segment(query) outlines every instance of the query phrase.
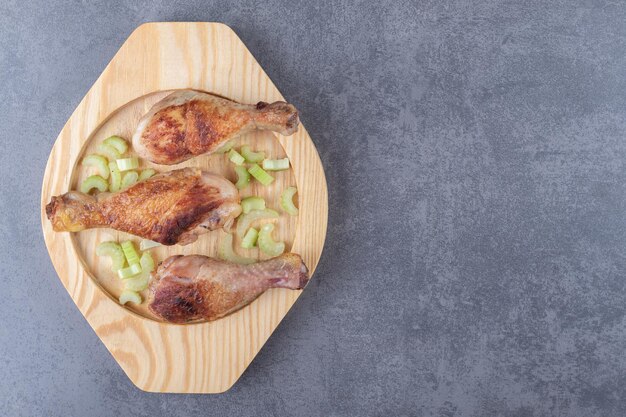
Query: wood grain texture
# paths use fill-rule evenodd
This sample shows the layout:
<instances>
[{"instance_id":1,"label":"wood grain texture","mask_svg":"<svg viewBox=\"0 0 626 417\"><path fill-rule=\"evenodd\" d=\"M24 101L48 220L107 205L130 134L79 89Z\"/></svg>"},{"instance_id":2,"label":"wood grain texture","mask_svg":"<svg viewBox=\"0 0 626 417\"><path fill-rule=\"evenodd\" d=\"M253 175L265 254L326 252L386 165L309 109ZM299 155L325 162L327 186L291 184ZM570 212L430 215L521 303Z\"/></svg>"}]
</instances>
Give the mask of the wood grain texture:
<instances>
[{"instance_id":1,"label":"wood grain texture","mask_svg":"<svg viewBox=\"0 0 626 417\"><path fill-rule=\"evenodd\" d=\"M212 92L244 103L283 100L282 96L231 28L219 23L148 23L133 32L83 99L62 130L50 154L43 182L41 202L42 225L46 244L56 271L77 306L128 376L139 389L153 392L218 393L229 389L244 371L301 293L282 289L270 290L242 310L215 322L189 325L175 325L157 321L143 305L130 310L117 304L116 298L121 289L108 264L95 256L95 245L103 240L140 239L108 229L91 230L74 234L53 232L45 213L45 206L52 196L74 189L89 172L79 164L82 156L92 151L101 140L114 133L129 138L142 114L170 90L190 88ZM294 136L286 137L265 132L254 133L239 139L239 144L249 143L275 157L288 156L292 163L292 170L276 173L276 182L269 187L252 186L241 195L263 195L271 207L278 208L278 196L285 187L295 184L298 188L299 217L280 216L277 236L285 240L292 251L301 254L312 274L320 258L325 238L328 212L328 197L323 169L316 150L303 125L299 130ZM215 256L221 232L212 232L200 237L196 243L184 247L158 248L153 252L160 261L169 255L198 253ZM197 166L235 179L233 168L221 154L201 157L173 167L154 166L159 172L184 166ZM242 254L259 257L256 249Z\"/></svg>"}]
</instances>

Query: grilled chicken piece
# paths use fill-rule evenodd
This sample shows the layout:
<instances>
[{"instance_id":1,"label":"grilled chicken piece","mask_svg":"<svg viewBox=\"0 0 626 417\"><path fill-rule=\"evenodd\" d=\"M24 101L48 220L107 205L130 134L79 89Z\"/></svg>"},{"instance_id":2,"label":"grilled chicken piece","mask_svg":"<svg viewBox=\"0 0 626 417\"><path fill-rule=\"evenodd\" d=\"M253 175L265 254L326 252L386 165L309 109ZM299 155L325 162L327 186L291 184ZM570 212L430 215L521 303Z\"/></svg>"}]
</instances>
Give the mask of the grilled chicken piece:
<instances>
[{"instance_id":1,"label":"grilled chicken piece","mask_svg":"<svg viewBox=\"0 0 626 417\"><path fill-rule=\"evenodd\" d=\"M64 231L75 232L90 228L107 227L126 232L167 245L179 244L184 245L194 242L199 234L222 227L229 227L241 211L239 194L234 185L223 177L190 168L186 168L156 175L115 194L102 194L97 197L73 191L60 196L55 196L46 207L46 213L55 231Z\"/></svg>"},{"instance_id":2,"label":"grilled chicken piece","mask_svg":"<svg viewBox=\"0 0 626 417\"><path fill-rule=\"evenodd\" d=\"M283 102L275 102L271 104L260 102L255 105L242 104L210 94L192 90L178 90L154 105L148 113L141 119L132 139L134 149L141 157L158 164L170 165L179 163L201 154L213 152L226 142L238 136L254 130L269 130L285 135L291 135L296 131L299 123L297 110L293 105Z\"/></svg>"},{"instance_id":3,"label":"grilled chicken piece","mask_svg":"<svg viewBox=\"0 0 626 417\"><path fill-rule=\"evenodd\" d=\"M180 323L205 320L210 321L223 317L247 305L269 288L303 289L308 281L308 271L300 256L291 252L272 259L249 265L240 265L199 255L173 256L166 259L153 274L153 279L150 285L149 308L156 315L169 322Z\"/></svg>"}]
</instances>

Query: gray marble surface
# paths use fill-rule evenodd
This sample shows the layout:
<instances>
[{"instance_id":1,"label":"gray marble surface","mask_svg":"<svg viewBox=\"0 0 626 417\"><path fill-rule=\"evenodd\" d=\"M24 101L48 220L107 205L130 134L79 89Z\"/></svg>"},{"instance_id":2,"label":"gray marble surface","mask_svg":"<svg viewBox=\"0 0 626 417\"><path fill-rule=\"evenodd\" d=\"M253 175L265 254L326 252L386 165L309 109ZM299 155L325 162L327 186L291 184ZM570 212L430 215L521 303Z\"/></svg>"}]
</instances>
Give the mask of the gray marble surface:
<instances>
[{"instance_id":1,"label":"gray marble surface","mask_svg":"<svg viewBox=\"0 0 626 417\"><path fill-rule=\"evenodd\" d=\"M0 119L2 147L0 154L0 281L0 416L223 416L625 416L626 405L626 3L610 1L446 1L333 3L298 0L280 2L124 1L23 2L4 0L0 6ZM330 195L330 216L326 248L314 280L237 384L224 395L159 395L140 392L128 380L71 301L54 272L41 236L39 199L43 172L52 143L79 101L132 30L145 21L224 21L240 36L287 99L300 109L303 121L317 145L326 170Z\"/></svg>"}]
</instances>

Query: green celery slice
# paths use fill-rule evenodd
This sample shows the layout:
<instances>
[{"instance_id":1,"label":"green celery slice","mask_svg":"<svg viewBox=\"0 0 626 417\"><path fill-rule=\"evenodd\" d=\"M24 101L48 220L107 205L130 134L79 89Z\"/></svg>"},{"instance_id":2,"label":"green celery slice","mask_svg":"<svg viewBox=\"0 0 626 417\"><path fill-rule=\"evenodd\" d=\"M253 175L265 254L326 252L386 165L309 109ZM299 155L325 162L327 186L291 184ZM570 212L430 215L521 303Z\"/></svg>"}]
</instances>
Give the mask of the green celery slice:
<instances>
[{"instance_id":1,"label":"green celery slice","mask_svg":"<svg viewBox=\"0 0 626 417\"><path fill-rule=\"evenodd\" d=\"M137 292L130 290L124 290L120 295L119 299L120 305L124 305L129 302L139 305L142 301L141 297Z\"/></svg>"},{"instance_id":2,"label":"green celery slice","mask_svg":"<svg viewBox=\"0 0 626 417\"><path fill-rule=\"evenodd\" d=\"M125 279L124 281L124 287L126 290L137 291L142 291L148 288L150 279L150 274L142 271L138 276Z\"/></svg>"},{"instance_id":3,"label":"green celery slice","mask_svg":"<svg viewBox=\"0 0 626 417\"><path fill-rule=\"evenodd\" d=\"M142 181L151 177L155 175L156 173L155 169L149 168L141 171L141 172L138 179L140 181Z\"/></svg>"},{"instance_id":4,"label":"green celery slice","mask_svg":"<svg viewBox=\"0 0 626 417\"><path fill-rule=\"evenodd\" d=\"M150 253L146 251L147 252L143 252L140 260L140 264L142 268L142 271L149 272L150 272L154 271L155 267L155 263Z\"/></svg>"},{"instance_id":5,"label":"green celery slice","mask_svg":"<svg viewBox=\"0 0 626 417\"><path fill-rule=\"evenodd\" d=\"M234 140L229 140L220 147L214 152L217 154L222 154L226 153L231 150L234 145Z\"/></svg>"},{"instance_id":6,"label":"green celery slice","mask_svg":"<svg viewBox=\"0 0 626 417\"><path fill-rule=\"evenodd\" d=\"M138 168L139 164L139 161L137 157L129 157L131 158L127 158L117 159L116 162L120 171L127 171L132 170Z\"/></svg>"},{"instance_id":7,"label":"green celery slice","mask_svg":"<svg viewBox=\"0 0 626 417\"><path fill-rule=\"evenodd\" d=\"M266 186L270 184L274 181L274 177L273 177L265 171L257 164L253 164L248 170L249 173L262 184Z\"/></svg>"},{"instance_id":8,"label":"green celery slice","mask_svg":"<svg viewBox=\"0 0 626 417\"><path fill-rule=\"evenodd\" d=\"M293 198L297 191L296 187L288 187L282 192L280 199L280 205L283 210L287 213L292 216L297 216L299 212L298 208L294 205Z\"/></svg>"},{"instance_id":9,"label":"green celery slice","mask_svg":"<svg viewBox=\"0 0 626 417\"><path fill-rule=\"evenodd\" d=\"M234 163L236 165L241 165L245 162L245 158L234 149L231 149L228 154L230 161Z\"/></svg>"},{"instance_id":10,"label":"green celery slice","mask_svg":"<svg viewBox=\"0 0 626 417\"><path fill-rule=\"evenodd\" d=\"M250 228L246 233L241 243L242 248L249 249L253 248L256 244L258 236L258 230L254 228Z\"/></svg>"},{"instance_id":11,"label":"green celery slice","mask_svg":"<svg viewBox=\"0 0 626 417\"><path fill-rule=\"evenodd\" d=\"M96 249L96 254L99 256L109 256L112 262L111 271L116 272L124 267L126 260L124 253L121 247L117 242L110 241L106 241L99 244Z\"/></svg>"},{"instance_id":12,"label":"green celery slice","mask_svg":"<svg viewBox=\"0 0 626 417\"><path fill-rule=\"evenodd\" d=\"M266 209L264 210L253 210L248 213L240 215L237 220L236 234L240 237L244 236L246 232L253 222L260 220L278 218L280 214L275 211L270 209Z\"/></svg>"},{"instance_id":13,"label":"green celery slice","mask_svg":"<svg viewBox=\"0 0 626 417\"><path fill-rule=\"evenodd\" d=\"M285 249L285 245L284 242L275 242L272 237L272 233L274 229L274 224L268 223L261 227L258 237L257 243L261 251L272 257L275 257L283 253Z\"/></svg>"},{"instance_id":14,"label":"green celery slice","mask_svg":"<svg viewBox=\"0 0 626 417\"><path fill-rule=\"evenodd\" d=\"M133 185L137 182L139 178L139 174L135 171L127 171L124 175L122 179L121 185L121 189L125 189Z\"/></svg>"},{"instance_id":15,"label":"green celery slice","mask_svg":"<svg viewBox=\"0 0 626 417\"><path fill-rule=\"evenodd\" d=\"M252 151L250 147L251 146L246 145L241 148L241 154L245 159L247 162L254 163L258 163L264 160L265 156L265 152L261 151L257 152Z\"/></svg>"},{"instance_id":16,"label":"green celery slice","mask_svg":"<svg viewBox=\"0 0 626 417\"><path fill-rule=\"evenodd\" d=\"M108 184L105 179L98 175L91 175L82 182L80 188L80 192L87 194L93 189L97 189L101 192L105 192L108 188Z\"/></svg>"},{"instance_id":17,"label":"green celery slice","mask_svg":"<svg viewBox=\"0 0 626 417\"><path fill-rule=\"evenodd\" d=\"M83 166L89 166L93 167L97 169L98 173L102 178L107 179L109 178L110 172L108 165L108 160L104 157L100 155L92 154L83 158L82 163Z\"/></svg>"},{"instance_id":18,"label":"green celery slice","mask_svg":"<svg viewBox=\"0 0 626 417\"><path fill-rule=\"evenodd\" d=\"M238 190L241 190L246 188L250 183L250 175L246 168L243 166L235 166L235 171L238 177L238 179L235 185Z\"/></svg>"},{"instance_id":19,"label":"green celery slice","mask_svg":"<svg viewBox=\"0 0 626 417\"><path fill-rule=\"evenodd\" d=\"M121 188L121 174L115 161L109 163L110 174L110 179L109 190L112 192L118 192Z\"/></svg>"},{"instance_id":20,"label":"green celery slice","mask_svg":"<svg viewBox=\"0 0 626 417\"><path fill-rule=\"evenodd\" d=\"M270 171L276 171L285 170L289 168L289 161L288 157L283 159L278 159L274 160L268 159L263 160L263 161L262 165L263 169Z\"/></svg>"},{"instance_id":21,"label":"green celery slice","mask_svg":"<svg viewBox=\"0 0 626 417\"><path fill-rule=\"evenodd\" d=\"M127 261L128 265L139 264L140 260L139 256L136 251L134 245L132 241L125 241L121 243L121 247L123 251Z\"/></svg>"},{"instance_id":22,"label":"green celery slice","mask_svg":"<svg viewBox=\"0 0 626 417\"><path fill-rule=\"evenodd\" d=\"M267 207L264 199L260 197L256 196L251 197L247 197L241 200L241 205L243 213L246 214L253 210L263 210Z\"/></svg>"},{"instance_id":23,"label":"green celery slice","mask_svg":"<svg viewBox=\"0 0 626 417\"><path fill-rule=\"evenodd\" d=\"M134 264L130 264L128 267L120 269L117 271L119 279L127 279L131 277L133 277L141 273L142 272L141 265L138 263Z\"/></svg>"},{"instance_id":24,"label":"green celery slice","mask_svg":"<svg viewBox=\"0 0 626 417\"><path fill-rule=\"evenodd\" d=\"M161 244L157 242L150 240L144 239L140 241L139 250L143 251L157 247L161 246Z\"/></svg>"},{"instance_id":25,"label":"green celery slice","mask_svg":"<svg viewBox=\"0 0 626 417\"><path fill-rule=\"evenodd\" d=\"M128 290L137 291L141 291L145 290L148 286L151 277L151 273L155 268L155 264L153 259L149 252L144 252L142 255L140 260L141 272L138 276L130 278L124 280L124 288Z\"/></svg>"},{"instance_id":26,"label":"green celery slice","mask_svg":"<svg viewBox=\"0 0 626 417\"><path fill-rule=\"evenodd\" d=\"M234 252L233 247L233 234L226 234L222 239L219 246L218 251L218 258L231 262L239 264L251 264L257 261L254 259L241 256Z\"/></svg>"},{"instance_id":27,"label":"green celery slice","mask_svg":"<svg viewBox=\"0 0 626 417\"><path fill-rule=\"evenodd\" d=\"M103 141L103 144L114 147L120 154L124 154L128 149L128 145L127 141L122 138L118 136L111 136L109 137Z\"/></svg>"},{"instance_id":28,"label":"green celery slice","mask_svg":"<svg viewBox=\"0 0 626 417\"><path fill-rule=\"evenodd\" d=\"M114 161L120 158L121 154L115 147L110 144L108 144L102 143L98 145L97 150L100 153L106 156L107 156L110 161Z\"/></svg>"}]
</instances>

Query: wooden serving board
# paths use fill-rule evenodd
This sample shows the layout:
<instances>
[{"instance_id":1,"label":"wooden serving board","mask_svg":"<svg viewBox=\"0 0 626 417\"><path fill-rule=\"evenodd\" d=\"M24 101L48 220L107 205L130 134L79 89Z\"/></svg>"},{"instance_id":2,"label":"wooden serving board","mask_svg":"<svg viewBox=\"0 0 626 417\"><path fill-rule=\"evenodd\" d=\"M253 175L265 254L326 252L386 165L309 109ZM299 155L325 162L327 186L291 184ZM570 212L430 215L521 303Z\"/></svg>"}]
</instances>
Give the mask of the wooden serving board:
<instances>
[{"instance_id":1,"label":"wooden serving board","mask_svg":"<svg viewBox=\"0 0 626 417\"><path fill-rule=\"evenodd\" d=\"M131 380L140 389L153 392L216 393L226 391L236 382L298 297L301 291L278 289L268 291L248 306L222 319L209 323L177 325L162 322L151 314L145 305L127 307L119 305L117 298L122 289L119 281L111 271L109 261L95 256L95 248L100 241L129 239L139 243L139 238L109 229L97 229L74 233L54 233L45 214L45 206L52 197L75 189L91 171L79 164L82 158L93 151L103 139L114 134L130 139L141 116L156 102L173 90L189 88L207 91L244 103L269 102L284 99L243 43L229 27L218 23L149 23L141 26L133 32L80 103L57 138L50 155L44 176L41 201L41 216L45 242L58 275L81 312ZM249 144L273 158L290 157L291 170L273 173L276 179L272 185L264 187L257 183L242 192L242 196L257 195L264 197L271 208L278 209L278 199L283 189L294 184L298 189L297 199L300 211L296 218L281 214L274 237L285 241L287 250L301 254L312 275L320 258L325 238L328 212L328 198L323 168L316 150L303 125L290 138L267 132L252 133L237 140L236 145ZM222 232L216 231L200 236L197 242L187 246L161 247L152 250L152 254L160 261L173 254L202 254L215 257ZM232 165L223 154L198 157L177 166L158 166L142 161L142 168L152 167L161 172L191 165L219 173L232 180L236 178ZM237 249L242 255L264 259L257 249L246 250Z\"/></svg>"}]
</instances>

